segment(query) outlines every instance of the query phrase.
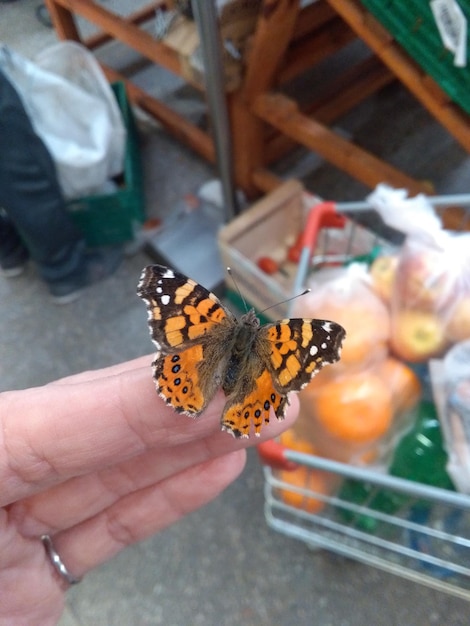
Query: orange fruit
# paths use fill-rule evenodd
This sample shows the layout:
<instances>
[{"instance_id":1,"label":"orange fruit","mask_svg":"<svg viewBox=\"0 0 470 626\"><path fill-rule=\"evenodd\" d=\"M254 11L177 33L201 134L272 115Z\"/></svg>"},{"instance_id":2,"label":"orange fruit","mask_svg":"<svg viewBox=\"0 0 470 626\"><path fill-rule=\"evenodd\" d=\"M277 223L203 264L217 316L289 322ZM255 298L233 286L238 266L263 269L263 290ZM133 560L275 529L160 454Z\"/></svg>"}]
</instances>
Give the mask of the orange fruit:
<instances>
[{"instance_id":1,"label":"orange fruit","mask_svg":"<svg viewBox=\"0 0 470 626\"><path fill-rule=\"evenodd\" d=\"M398 359L390 357L382 362L378 368L377 373L384 382L389 386L391 394L393 406L396 412L401 412L411 409L419 399L421 395L421 385L419 379L411 368Z\"/></svg>"},{"instance_id":2,"label":"orange fruit","mask_svg":"<svg viewBox=\"0 0 470 626\"><path fill-rule=\"evenodd\" d=\"M294 487L298 487L316 493L327 495L331 493L333 482L336 484L336 476L330 473L300 465L295 470L281 470L279 473L280 480ZM323 501L310 495L306 495L283 487L280 492L283 501L288 505L314 513L318 512L326 505ZM315 454L314 446L307 440L298 436L294 429L289 429L281 435L280 440L283 445L295 451L311 455ZM332 476L335 478L332 482Z\"/></svg>"},{"instance_id":3,"label":"orange fruit","mask_svg":"<svg viewBox=\"0 0 470 626\"><path fill-rule=\"evenodd\" d=\"M315 412L318 422L324 430L337 439L357 444L364 444L373 442L386 433L392 423L393 415L393 408L390 390L380 377L371 372L367 371L346 376L333 380L318 390L315 399Z\"/></svg>"},{"instance_id":4,"label":"orange fruit","mask_svg":"<svg viewBox=\"0 0 470 626\"><path fill-rule=\"evenodd\" d=\"M308 441L304 439L298 437L293 429L289 429L282 433L280 437L280 441L282 445L295 451L307 454L315 454L315 450L312 444Z\"/></svg>"},{"instance_id":5,"label":"orange fruit","mask_svg":"<svg viewBox=\"0 0 470 626\"><path fill-rule=\"evenodd\" d=\"M345 367L358 364L362 365L370 361L371 357L380 357L385 351L390 332L390 321L388 311L377 299L376 306L370 306L355 302L340 313L340 323L344 325L346 333L341 356L341 362Z\"/></svg>"},{"instance_id":6,"label":"orange fruit","mask_svg":"<svg viewBox=\"0 0 470 626\"><path fill-rule=\"evenodd\" d=\"M354 331L347 331L346 337L343 343L340 364L346 368L357 365L362 366L381 359L387 352L387 346L385 341L372 341L365 334Z\"/></svg>"},{"instance_id":7,"label":"orange fruit","mask_svg":"<svg viewBox=\"0 0 470 626\"><path fill-rule=\"evenodd\" d=\"M309 468L304 466L300 466L295 470L291 471L283 470L280 473L280 479L292 486L308 490L314 494L317 493L324 495L328 495L331 491L329 478L326 472L319 470ZM326 505L323 501L311 495L303 494L286 488L280 489L282 499L286 504L306 511L310 513L318 513Z\"/></svg>"},{"instance_id":8,"label":"orange fruit","mask_svg":"<svg viewBox=\"0 0 470 626\"><path fill-rule=\"evenodd\" d=\"M387 350L387 344L390 334L390 316L384 304L371 292L367 292L369 298L365 298L364 302L352 299L347 302L338 304L331 302L324 305L315 313L314 317L332 320L342 325L346 331L346 336L343 342L340 362L328 368L338 372L352 366L361 367L381 359Z\"/></svg>"}]
</instances>

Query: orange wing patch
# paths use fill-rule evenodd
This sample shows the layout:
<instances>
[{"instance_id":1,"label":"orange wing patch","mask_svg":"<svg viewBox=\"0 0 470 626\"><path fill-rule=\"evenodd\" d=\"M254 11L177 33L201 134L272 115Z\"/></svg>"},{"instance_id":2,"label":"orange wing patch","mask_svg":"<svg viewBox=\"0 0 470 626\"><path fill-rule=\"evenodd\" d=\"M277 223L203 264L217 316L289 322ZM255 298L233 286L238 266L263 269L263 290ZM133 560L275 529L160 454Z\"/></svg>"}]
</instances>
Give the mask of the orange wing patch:
<instances>
[{"instance_id":1,"label":"orange wing patch","mask_svg":"<svg viewBox=\"0 0 470 626\"><path fill-rule=\"evenodd\" d=\"M202 411L207 403L207 398L205 398L200 387L200 382L198 376L198 364L203 358L203 347L199 344L177 354L171 354L164 357L157 358L154 364L154 377L158 392L162 398L178 412L196 416Z\"/></svg>"},{"instance_id":2,"label":"orange wing patch","mask_svg":"<svg viewBox=\"0 0 470 626\"><path fill-rule=\"evenodd\" d=\"M284 419L285 407L287 401L286 397L279 394L274 388L271 376L267 370L264 370L256 380L254 388L251 393L247 394L241 402L231 403L227 403L222 418L222 429L231 433L236 437L248 438L252 423L255 429L255 435L259 437L261 428L263 423L269 423L270 409L272 406L278 419Z\"/></svg>"}]
</instances>

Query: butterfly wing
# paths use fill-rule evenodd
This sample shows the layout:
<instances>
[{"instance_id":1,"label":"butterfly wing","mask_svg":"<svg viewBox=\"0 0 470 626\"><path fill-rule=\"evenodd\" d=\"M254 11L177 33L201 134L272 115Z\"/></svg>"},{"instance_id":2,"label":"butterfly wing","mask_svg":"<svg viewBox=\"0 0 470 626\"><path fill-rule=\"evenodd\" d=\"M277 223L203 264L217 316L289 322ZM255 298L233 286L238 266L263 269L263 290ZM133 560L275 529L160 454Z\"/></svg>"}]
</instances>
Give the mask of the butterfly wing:
<instances>
[{"instance_id":1,"label":"butterfly wing","mask_svg":"<svg viewBox=\"0 0 470 626\"><path fill-rule=\"evenodd\" d=\"M221 303L215 295L193 280L164 266L150 265L143 270L138 287L137 292L147 305L150 335L158 350L154 363L154 377L157 389L161 397L177 411L194 416L200 414L214 394L218 384L206 376L202 381L199 366L204 360L204 353L211 330L220 325L229 326L235 322L235 318Z\"/></svg>"},{"instance_id":2,"label":"butterfly wing","mask_svg":"<svg viewBox=\"0 0 470 626\"><path fill-rule=\"evenodd\" d=\"M160 265L152 265L144 268L138 285L137 294L143 299L147 306L150 335L158 350L161 354L173 353L198 341L210 331L212 327L226 319L235 319L215 295L193 280L182 274Z\"/></svg>"},{"instance_id":3,"label":"butterfly wing","mask_svg":"<svg viewBox=\"0 0 470 626\"><path fill-rule=\"evenodd\" d=\"M275 390L270 372L265 367L254 380L251 390L247 393L242 391L240 394L236 394L228 400L222 417L222 430L229 432L237 438L248 438L252 424L255 430L255 435L259 436L263 423L269 423L271 405L277 416L284 416L287 399L285 395L279 393Z\"/></svg>"},{"instance_id":4,"label":"butterfly wing","mask_svg":"<svg viewBox=\"0 0 470 626\"><path fill-rule=\"evenodd\" d=\"M254 382L247 391L246 386L247 380L241 383L227 403L222 420L222 428L237 437L248 437L252 423L258 437L263 423L268 423L271 406L279 421L284 418L288 402L287 395L290 391L300 391L325 364L330 364L339 360L341 345L345 335L344 329L336 323L322 320L300 319L287 319L264 326L259 329L251 361L252 378Z\"/></svg>"},{"instance_id":5,"label":"butterfly wing","mask_svg":"<svg viewBox=\"0 0 470 626\"><path fill-rule=\"evenodd\" d=\"M340 359L342 343L346 333L343 327L332 321L313 319L285 319L276 323L267 325L260 329L260 339L269 346L269 354L267 360L267 366L272 376L275 388L278 392L286 394L291 391L299 391L319 372L324 365L335 363Z\"/></svg>"}]
</instances>

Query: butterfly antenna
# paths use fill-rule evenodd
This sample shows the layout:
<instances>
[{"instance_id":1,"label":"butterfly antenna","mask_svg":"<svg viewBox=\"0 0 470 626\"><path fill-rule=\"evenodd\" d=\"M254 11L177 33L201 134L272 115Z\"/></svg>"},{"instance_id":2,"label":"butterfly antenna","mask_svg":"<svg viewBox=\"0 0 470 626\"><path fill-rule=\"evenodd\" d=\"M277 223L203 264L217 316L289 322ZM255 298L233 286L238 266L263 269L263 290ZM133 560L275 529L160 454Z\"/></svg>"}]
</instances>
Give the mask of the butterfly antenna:
<instances>
[{"instance_id":1,"label":"butterfly antenna","mask_svg":"<svg viewBox=\"0 0 470 626\"><path fill-rule=\"evenodd\" d=\"M230 276L233 282L237 292L242 302L245 309L245 312L248 312L248 307L245 299L243 295L242 294L234 275L230 267L227 267L227 272Z\"/></svg>"},{"instance_id":2,"label":"butterfly antenna","mask_svg":"<svg viewBox=\"0 0 470 626\"><path fill-rule=\"evenodd\" d=\"M275 304L273 304L260 311L259 314L263 314L264 313L272 308L285 304L305 295L311 291L308 287L307 289L306 289L302 292L286 299Z\"/></svg>"}]
</instances>

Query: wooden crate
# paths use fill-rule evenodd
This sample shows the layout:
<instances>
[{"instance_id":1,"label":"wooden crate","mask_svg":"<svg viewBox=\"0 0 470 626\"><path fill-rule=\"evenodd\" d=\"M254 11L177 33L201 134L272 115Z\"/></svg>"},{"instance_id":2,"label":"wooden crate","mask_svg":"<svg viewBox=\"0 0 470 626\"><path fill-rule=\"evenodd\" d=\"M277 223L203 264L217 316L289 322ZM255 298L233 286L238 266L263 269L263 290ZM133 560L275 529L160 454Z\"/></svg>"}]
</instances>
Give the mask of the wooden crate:
<instances>
[{"instance_id":1,"label":"wooden crate","mask_svg":"<svg viewBox=\"0 0 470 626\"><path fill-rule=\"evenodd\" d=\"M293 180L281 185L252 206L220 231L218 240L222 261L225 268L230 267L240 291L248 306L252 306L259 312L271 306L265 317L272 319L279 319L287 316L288 305L281 302L292 295L297 268L296 264L284 261L288 246L294 242L303 228L309 205L305 198L314 198L305 194L302 184ZM257 260L263 256L268 256L282 263L282 271L271 275L265 273L257 266ZM229 298L236 290L232 278L226 273L226 284Z\"/></svg>"}]
</instances>

